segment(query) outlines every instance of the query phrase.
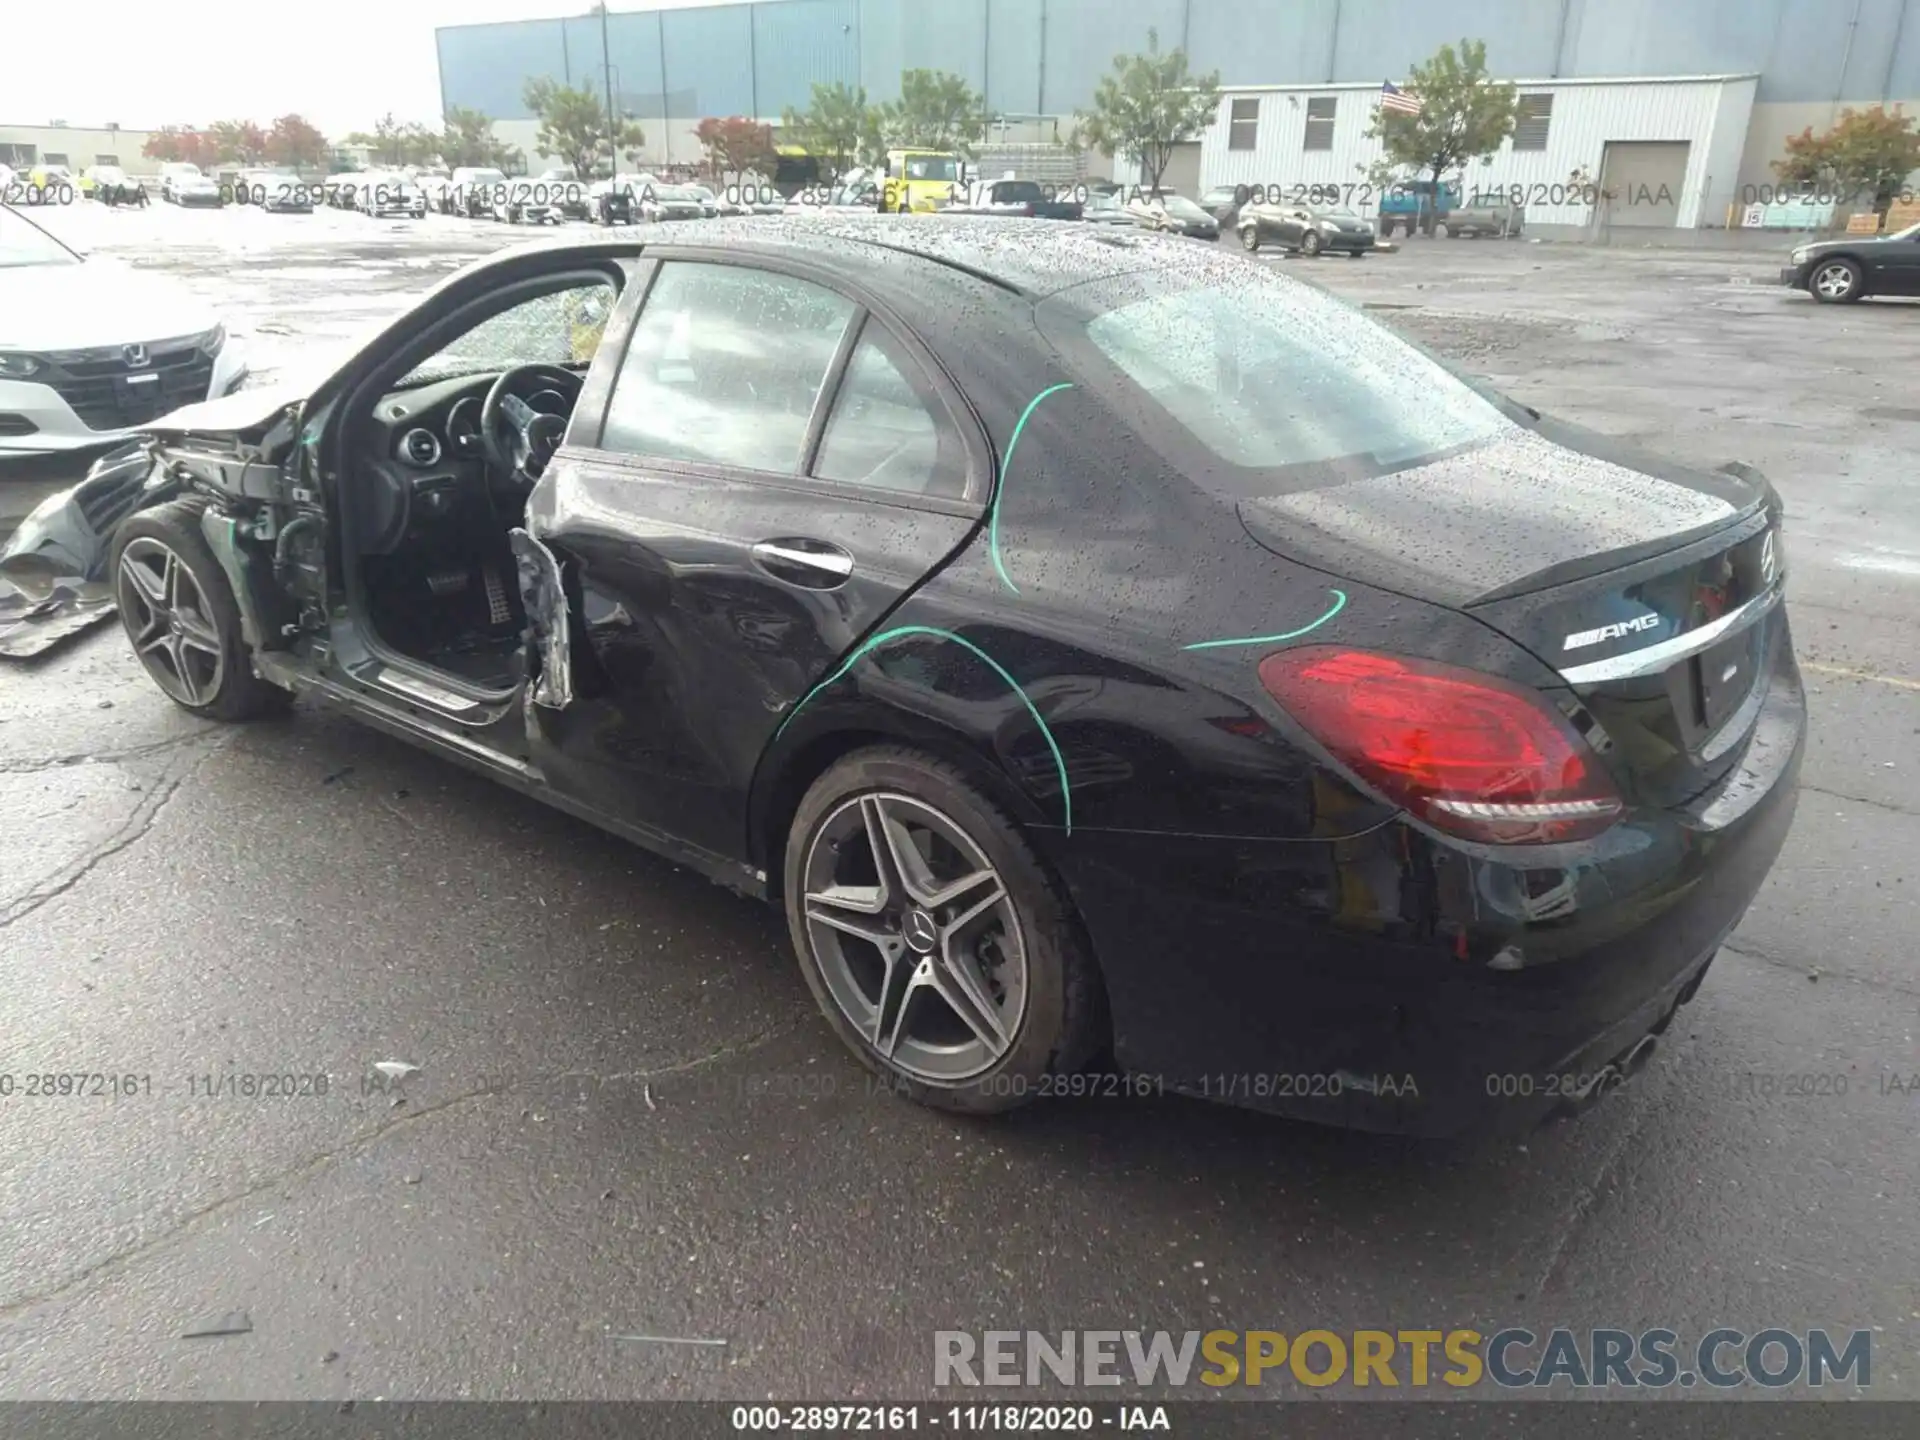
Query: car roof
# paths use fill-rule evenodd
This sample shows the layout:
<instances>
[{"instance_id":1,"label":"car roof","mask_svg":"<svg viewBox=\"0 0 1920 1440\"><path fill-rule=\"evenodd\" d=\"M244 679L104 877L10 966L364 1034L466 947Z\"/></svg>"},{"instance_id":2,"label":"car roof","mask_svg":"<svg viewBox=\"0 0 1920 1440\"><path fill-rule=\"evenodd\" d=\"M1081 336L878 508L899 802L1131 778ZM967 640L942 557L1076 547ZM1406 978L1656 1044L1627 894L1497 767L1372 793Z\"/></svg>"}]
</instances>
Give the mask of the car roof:
<instances>
[{"instance_id":1,"label":"car roof","mask_svg":"<svg viewBox=\"0 0 1920 1440\"><path fill-rule=\"evenodd\" d=\"M1036 219L930 215L890 216L817 212L710 220L692 224L669 222L648 231L649 242L715 245L730 249L802 256L829 266L845 266L850 280L872 280L876 247L979 278L1035 300L1071 286L1139 270L1163 268L1193 259L1191 243Z\"/></svg>"}]
</instances>

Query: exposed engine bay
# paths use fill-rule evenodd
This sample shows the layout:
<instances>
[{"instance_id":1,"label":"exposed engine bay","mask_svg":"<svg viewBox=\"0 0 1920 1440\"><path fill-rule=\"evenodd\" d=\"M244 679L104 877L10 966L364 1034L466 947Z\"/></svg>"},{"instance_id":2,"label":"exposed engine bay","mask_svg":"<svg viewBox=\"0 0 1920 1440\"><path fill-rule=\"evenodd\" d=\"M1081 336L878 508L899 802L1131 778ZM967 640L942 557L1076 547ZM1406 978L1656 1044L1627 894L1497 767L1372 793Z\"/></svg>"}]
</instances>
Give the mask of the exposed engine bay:
<instances>
[{"instance_id":1,"label":"exposed engine bay","mask_svg":"<svg viewBox=\"0 0 1920 1440\"><path fill-rule=\"evenodd\" d=\"M355 555L366 617L385 646L490 690L510 689L520 675L518 653L525 620L508 533L523 524L527 493L564 432L582 382L580 375L565 367L537 365L426 384L385 394L353 434L347 453L353 457L343 511L348 521L342 541Z\"/></svg>"}]
</instances>

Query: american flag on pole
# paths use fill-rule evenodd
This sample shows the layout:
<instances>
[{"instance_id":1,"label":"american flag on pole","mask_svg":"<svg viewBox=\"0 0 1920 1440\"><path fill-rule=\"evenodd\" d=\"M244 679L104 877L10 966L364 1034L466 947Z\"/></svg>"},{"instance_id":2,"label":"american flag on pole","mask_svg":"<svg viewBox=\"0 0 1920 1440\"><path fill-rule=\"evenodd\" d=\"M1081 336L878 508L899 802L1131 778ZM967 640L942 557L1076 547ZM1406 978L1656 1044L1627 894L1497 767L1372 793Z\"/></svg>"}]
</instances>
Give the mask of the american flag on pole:
<instances>
[{"instance_id":1,"label":"american flag on pole","mask_svg":"<svg viewBox=\"0 0 1920 1440\"><path fill-rule=\"evenodd\" d=\"M1424 104L1412 93L1399 88L1388 81L1383 83L1380 104L1382 109L1409 114L1420 114Z\"/></svg>"}]
</instances>

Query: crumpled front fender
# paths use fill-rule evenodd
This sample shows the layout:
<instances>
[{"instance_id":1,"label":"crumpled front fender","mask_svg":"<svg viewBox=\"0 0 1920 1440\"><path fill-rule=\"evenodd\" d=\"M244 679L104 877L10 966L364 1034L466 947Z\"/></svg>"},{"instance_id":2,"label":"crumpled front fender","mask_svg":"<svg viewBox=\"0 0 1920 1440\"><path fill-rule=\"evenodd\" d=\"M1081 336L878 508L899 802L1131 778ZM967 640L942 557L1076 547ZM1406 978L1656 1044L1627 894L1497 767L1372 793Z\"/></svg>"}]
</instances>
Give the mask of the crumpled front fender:
<instances>
[{"instance_id":1,"label":"crumpled front fender","mask_svg":"<svg viewBox=\"0 0 1920 1440\"><path fill-rule=\"evenodd\" d=\"M156 466L144 443L136 440L97 460L83 481L42 501L24 520L0 552L0 657L20 659L40 654L60 640L92 626L112 613L113 600L108 569L112 533L125 516L171 499L180 492L180 484Z\"/></svg>"}]
</instances>

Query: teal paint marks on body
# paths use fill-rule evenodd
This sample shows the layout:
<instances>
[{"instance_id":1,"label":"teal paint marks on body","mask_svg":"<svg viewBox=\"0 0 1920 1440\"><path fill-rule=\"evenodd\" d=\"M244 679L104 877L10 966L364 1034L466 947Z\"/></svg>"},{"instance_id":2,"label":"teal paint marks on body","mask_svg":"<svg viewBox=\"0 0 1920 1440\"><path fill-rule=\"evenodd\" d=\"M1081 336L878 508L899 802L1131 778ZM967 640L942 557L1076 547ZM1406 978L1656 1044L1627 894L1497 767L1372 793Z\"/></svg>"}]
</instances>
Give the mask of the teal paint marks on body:
<instances>
[{"instance_id":1,"label":"teal paint marks on body","mask_svg":"<svg viewBox=\"0 0 1920 1440\"><path fill-rule=\"evenodd\" d=\"M955 633L933 627L910 625L884 631L865 642L831 675L808 691L792 708L775 732L775 741L808 702L845 675L866 654L893 639L916 634L929 635L958 644L989 666L1019 697L1036 723L1052 754L1061 786L1065 833L1071 835L1071 795L1064 758L1046 722L1027 693L1001 665L977 646Z\"/></svg>"},{"instance_id":2,"label":"teal paint marks on body","mask_svg":"<svg viewBox=\"0 0 1920 1440\"><path fill-rule=\"evenodd\" d=\"M1000 552L999 535L1000 510L1017 445L1026 424L1041 402L1054 393L1074 388L1071 383L1062 382L1042 391L1031 400L1019 419L1010 438L1006 454L1000 468L1000 480L996 487L990 516L989 535L990 558L999 576L1009 589L1017 594L1019 590L1008 574Z\"/></svg>"},{"instance_id":3,"label":"teal paint marks on body","mask_svg":"<svg viewBox=\"0 0 1920 1440\"><path fill-rule=\"evenodd\" d=\"M1252 637L1216 640L1183 646L1183 650L1192 651L1275 643L1298 638L1318 628L1339 613L1348 601L1346 593L1338 589L1330 589L1330 594L1336 597L1334 604L1320 617L1304 627L1281 634Z\"/></svg>"}]
</instances>

